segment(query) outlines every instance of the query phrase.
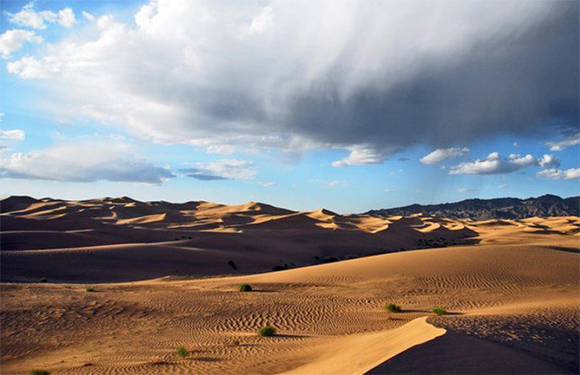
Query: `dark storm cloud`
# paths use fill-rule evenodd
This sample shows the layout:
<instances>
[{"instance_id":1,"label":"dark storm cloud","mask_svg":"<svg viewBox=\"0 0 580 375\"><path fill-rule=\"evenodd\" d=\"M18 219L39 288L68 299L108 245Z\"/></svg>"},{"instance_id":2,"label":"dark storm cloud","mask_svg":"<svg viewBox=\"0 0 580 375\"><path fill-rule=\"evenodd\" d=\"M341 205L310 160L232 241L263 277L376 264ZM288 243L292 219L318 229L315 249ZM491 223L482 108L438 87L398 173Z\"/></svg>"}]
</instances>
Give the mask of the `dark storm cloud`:
<instances>
[{"instance_id":1,"label":"dark storm cloud","mask_svg":"<svg viewBox=\"0 0 580 375\"><path fill-rule=\"evenodd\" d=\"M141 8L135 18L136 25L122 25L109 18L98 19L99 35L98 41L75 39L48 50L49 55L9 62L7 70L24 78L48 78L57 80L69 95L66 108L88 108L95 118L115 118L135 132L155 141L219 148L225 145L243 151L269 147L298 152L314 148L346 148L350 157L332 164L338 166L376 163L408 146L425 143L437 148L457 147L506 134L542 138L558 133L577 134L579 118L579 26L577 1L289 1L198 2L153 2ZM197 173L198 178L211 178L212 174Z\"/></svg>"}]
</instances>

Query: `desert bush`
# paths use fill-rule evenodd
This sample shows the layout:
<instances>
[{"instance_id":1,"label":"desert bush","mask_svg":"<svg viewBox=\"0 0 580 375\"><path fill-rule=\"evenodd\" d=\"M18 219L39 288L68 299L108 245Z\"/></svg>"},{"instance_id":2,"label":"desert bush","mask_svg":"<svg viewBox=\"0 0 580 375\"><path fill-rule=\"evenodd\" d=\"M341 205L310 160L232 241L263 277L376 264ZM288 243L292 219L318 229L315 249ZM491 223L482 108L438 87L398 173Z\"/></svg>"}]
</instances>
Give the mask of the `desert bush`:
<instances>
[{"instance_id":1,"label":"desert bush","mask_svg":"<svg viewBox=\"0 0 580 375\"><path fill-rule=\"evenodd\" d=\"M240 341L236 339L237 340L233 340L232 344L234 345L232 346L238 346L240 345Z\"/></svg>"},{"instance_id":2,"label":"desert bush","mask_svg":"<svg viewBox=\"0 0 580 375\"><path fill-rule=\"evenodd\" d=\"M95 292L95 289L92 287L86 287L85 290L87 292Z\"/></svg>"},{"instance_id":3,"label":"desert bush","mask_svg":"<svg viewBox=\"0 0 580 375\"><path fill-rule=\"evenodd\" d=\"M46 278L41 278L39 281L39 282L44 283L48 282L48 279Z\"/></svg>"},{"instance_id":4,"label":"desert bush","mask_svg":"<svg viewBox=\"0 0 580 375\"><path fill-rule=\"evenodd\" d=\"M186 358L189 354L189 353L186 348L182 346L178 346L176 349L176 351L177 355L183 358Z\"/></svg>"},{"instance_id":5,"label":"desert bush","mask_svg":"<svg viewBox=\"0 0 580 375\"><path fill-rule=\"evenodd\" d=\"M50 375L50 372L46 370L36 369L34 369L30 371L31 375Z\"/></svg>"},{"instance_id":6,"label":"desert bush","mask_svg":"<svg viewBox=\"0 0 580 375\"><path fill-rule=\"evenodd\" d=\"M447 310L443 308L439 307L436 307L431 311L437 315L445 315L447 314Z\"/></svg>"},{"instance_id":7,"label":"desert bush","mask_svg":"<svg viewBox=\"0 0 580 375\"><path fill-rule=\"evenodd\" d=\"M241 284L240 286L239 284L238 290L241 292L247 292L252 291L252 289L251 285L247 284Z\"/></svg>"},{"instance_id":8,"label":"desert bush","mask_svg":"<svg viewBox=\"0 0 580 375\"><path fill-rule=\"evenodd\" d=\"M267 325L258 330L258 332L257 332L259 336L266 336L271 337L269 336L274 336L276 332L276 330L273 326Z\"/></svg>"},{"instance_id":9,"label":"desert bush","mask_svg":"<svg viewBox=\"0 0 580 375\"><path fill-rule=\"evenodd\" d=\"M395 313L401 312L402 310L400 306L393 303L386 303L384 307L388 312Z\"/></svg>"}]
</instances>

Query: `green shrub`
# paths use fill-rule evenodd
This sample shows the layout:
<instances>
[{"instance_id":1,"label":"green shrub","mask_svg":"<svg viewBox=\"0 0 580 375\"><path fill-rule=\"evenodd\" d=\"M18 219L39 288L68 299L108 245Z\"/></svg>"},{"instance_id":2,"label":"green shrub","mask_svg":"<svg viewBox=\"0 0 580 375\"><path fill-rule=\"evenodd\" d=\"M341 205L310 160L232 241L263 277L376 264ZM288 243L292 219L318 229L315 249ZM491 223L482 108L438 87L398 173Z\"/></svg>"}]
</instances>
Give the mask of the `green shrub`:
<instances>
[{"instance_id":1,"label":"green shrub","mask_svg":"<svg viewBox=\"0 0 580 375\"><path fill-rule=\"evenodd\" d=\"M232 344L234 345L232 346L238 346L240 345L240 341L236 339L237 340L233 340Z\"/></svg>"},{"instance_id":2,"label":"green shrub","mask_svg":"<svg viewBox=\"0 0 580 375\"><path fill-rule=\"evenodd\" d=\"M247 284L241 284L240 286L239 284L238 290L241 292L247 292L252 291L252 289L251 285Z\"/></svg>"},{"instance_id":3,"label":"green shrub","mask_svg":"<svg viewBox=\"0 0 580 375\"><path fill-rule=\"evenodd\" d=\"M178 346L176 349L176 351L177 355L183 358L186 358L189 354L189 353L186 348L182 346Z\"/></svg>"},{"instance_id":4,"label":"green shrub","mask_svg":"<svg viewBox=\"0 0 580 375\"><path fill-rule=\"evenodd\" d=\"M34 369L30 371L31 375L50 375L50 372L46 370Z\"/></svg>"},{"instance_id":5,"label":"green shrub","mask_svg":"<svg viewBox=\"0 0 580 375\"><path fill-rule=\"evenodd\" d=\"M95 289L92 287L86 287L85 290L87 292L95 292Z\"/></svg>"},{"instance_id":6,"label":"green shrub","mask_svg":"<svg viewBox=\"0 0 580 375\"><path fill-rule=\"evenodd\" d=\"M258 330L258 332L257 332L259 336L266 336L271 337L269 336L274 336L276 332L276 330L273 326L267 325Z\"/></svg>"},{"instance_id":7,"label":"green shrub","mask_svg":"<svg viewBox=\"0 0 580 375\"><path fill-rule=\"evenodd\" d=\"M436 307L431 311L437 315L445 315L447 314L447 310L443 308L439 307Z\"/></svg>"},{"instance_id":8,"label":"green shrub","mask_svg":"<svg viewBox=\"0 0 580 375\"><path fill-rule=\"evenodd\" d=\"M388 312L395 313L401 312L402 310L400 306L393 303L386 303L384 307Z\"/></svg>"},{"instance_id":9,"label":"green shrub","mask_svg":"<svg viewBox=\"0 0 580 375\"><path fill-rule=\"evenodd\" d=\"M44 283L48 282L48 279L46 278L41 278L39 281L39 282Z\"/></svg>"}]
</instances>

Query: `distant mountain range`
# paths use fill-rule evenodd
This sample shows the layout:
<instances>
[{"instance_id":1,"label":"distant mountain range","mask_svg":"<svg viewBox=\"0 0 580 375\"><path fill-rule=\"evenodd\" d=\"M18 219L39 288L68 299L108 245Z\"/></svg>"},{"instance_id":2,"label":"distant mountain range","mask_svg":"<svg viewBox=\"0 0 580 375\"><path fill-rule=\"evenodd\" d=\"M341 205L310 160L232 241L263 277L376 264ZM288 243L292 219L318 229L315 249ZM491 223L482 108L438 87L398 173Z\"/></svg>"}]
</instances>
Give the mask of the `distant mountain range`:
<instances>
[{"instance_id":1,"label":"distant mountain range","mask_svg":"<svg viewBox=\"0 0 580 375\"><path fill-rule=\"evenodd\" d=\"M376 216L388 216L399 215L406 216L420 213L428 215L455 218L467 218L475 220L498 219L521 219L536 216L540 217L557 216L580 216L580 196L564 198L548 194L535 198L522 199L514 198L480 199L469 199L453 203L426 205L415 204L407 206L385 209L372 210L365 213Z\"/></svg>"}]
</instances>

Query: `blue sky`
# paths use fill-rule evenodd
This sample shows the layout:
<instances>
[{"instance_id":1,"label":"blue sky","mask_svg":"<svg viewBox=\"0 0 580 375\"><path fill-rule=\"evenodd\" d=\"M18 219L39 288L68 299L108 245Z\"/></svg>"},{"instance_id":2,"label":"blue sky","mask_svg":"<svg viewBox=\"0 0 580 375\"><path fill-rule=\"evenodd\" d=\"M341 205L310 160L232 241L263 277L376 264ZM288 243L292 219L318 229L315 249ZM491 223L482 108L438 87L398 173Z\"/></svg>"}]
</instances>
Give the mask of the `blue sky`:
<instances>
[{"instance_id":1,"label":"blue sky","mask_svg":"<svg viewBox=\"0 0 580 375\"><path fill-rule=\"evenodd\" d=\"M154 1L3 1L0 28L1 83L0 194L77 199L124 195L143 200L206 200L229 204L260 201L294 209L309 210L321 207L344 213L417 203L439 203L469 198L526 197L549 193L564 196L579 195L578 60L578 2L423 2L419 1L372 3L336 2L298 2L264 1L233 2L164 0Z\"/></svg>"}]
</instances>

